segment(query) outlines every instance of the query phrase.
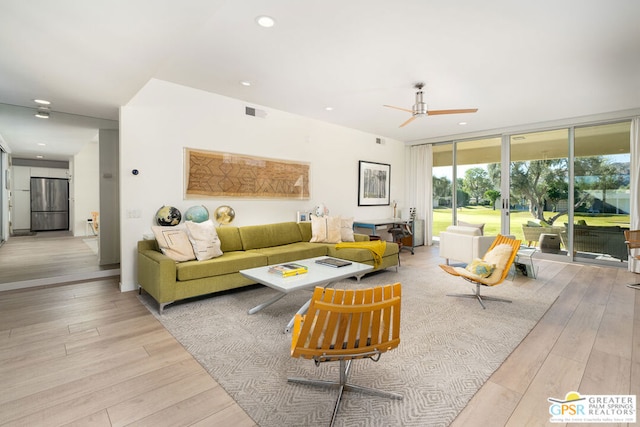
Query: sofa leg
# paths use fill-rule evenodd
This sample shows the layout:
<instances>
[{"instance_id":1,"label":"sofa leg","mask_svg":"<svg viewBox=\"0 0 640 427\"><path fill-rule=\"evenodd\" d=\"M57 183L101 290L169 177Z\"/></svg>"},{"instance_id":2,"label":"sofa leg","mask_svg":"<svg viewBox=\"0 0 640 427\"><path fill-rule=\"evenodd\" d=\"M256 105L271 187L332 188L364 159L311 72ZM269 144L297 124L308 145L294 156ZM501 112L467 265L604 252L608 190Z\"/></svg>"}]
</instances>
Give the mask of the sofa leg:
<instances>
[{"instance_id":1,"label":"sofa leg","mask_svg":"<svg viewBox=\"0 0 640 427\"><path fill-rule=\"evenodd\" d=\"M170 301L172 302L160 303L159 304L159 308L158 310L160 315L162 315L165 307L170 304L174 302L175 301Z\"/></svg>"}]
</instances>

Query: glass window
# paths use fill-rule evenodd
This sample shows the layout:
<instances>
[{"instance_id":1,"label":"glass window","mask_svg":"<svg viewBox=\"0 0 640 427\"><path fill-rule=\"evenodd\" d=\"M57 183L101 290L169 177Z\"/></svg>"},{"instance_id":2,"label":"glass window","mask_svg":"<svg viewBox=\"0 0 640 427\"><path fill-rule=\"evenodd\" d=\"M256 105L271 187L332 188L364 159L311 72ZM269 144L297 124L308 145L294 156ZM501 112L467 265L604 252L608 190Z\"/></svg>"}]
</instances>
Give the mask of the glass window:
<instances>
[{"instance_id":1,"label":"glass window","mask_svg":"<svg viewBox=\"0 0 640 427\"><path fill-rule=\"evenodd\" d=\"M627 251L623 231L629 229L630 219L629 213L630 203L630 121L603 125L576 128L575 133L574 181L575 189L575 205L573 232L573 250L576 257L604 261L618 262L627 260Z\"/></svg>"},{"instance_id":2,"label":"glass window","mask_svg":"<svg viewBox=\"0 0 640 427\"><path fill-rule=\"evenodd\" d=\"M465 141L456 143L456 216L458 223L463 222L475 224L484 224L484 234L491 235L496 235L501 231L500 186L501 137L492 137L482 139Z\"/></svg>"}]
</instances>

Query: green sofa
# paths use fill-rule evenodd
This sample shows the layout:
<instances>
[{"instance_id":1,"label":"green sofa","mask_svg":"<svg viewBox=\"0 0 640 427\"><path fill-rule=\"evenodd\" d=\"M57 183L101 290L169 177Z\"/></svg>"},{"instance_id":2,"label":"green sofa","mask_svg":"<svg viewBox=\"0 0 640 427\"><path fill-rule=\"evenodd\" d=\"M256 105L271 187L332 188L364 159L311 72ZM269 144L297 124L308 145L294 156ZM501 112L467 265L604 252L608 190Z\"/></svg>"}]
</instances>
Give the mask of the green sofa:
<instances>
[{"instance_id":1,"label":"green sofa","mask_svg":"<svg viewBox=\"0 0 640 427\"><path fill-rule=\"evenodd\" d=\"M217 231L221 244L222 256L204 261L189 261L177 263L160 251L156 240L143 240L138 242L137 269L138 287L150 294L159 304L160 314L166 305L179 300L218 292L250 285L256 283L239 274L240 270L320 256L329 256L367 264L374 265L373 256L369 250L357 248L336 249L335 244L327 243L310 243L311 235L311 223L284 222L272 224L237 227L229 226L218 227ZM398 266L398 245L387 241L387 247L378 270ZM354 233L355 241L368 241L370 236Z\"/></svg>"}]
</instances>

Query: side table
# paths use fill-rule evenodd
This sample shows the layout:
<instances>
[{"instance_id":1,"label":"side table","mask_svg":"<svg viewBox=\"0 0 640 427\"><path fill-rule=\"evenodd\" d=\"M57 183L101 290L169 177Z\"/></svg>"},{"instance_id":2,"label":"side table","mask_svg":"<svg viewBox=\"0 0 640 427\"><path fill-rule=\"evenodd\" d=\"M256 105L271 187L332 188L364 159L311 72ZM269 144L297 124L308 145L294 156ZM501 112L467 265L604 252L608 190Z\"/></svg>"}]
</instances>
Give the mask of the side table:
<instances>
[{"instance_id":1,"label":"side table","mask_svg":"<svg viewBox=\"0 0 640 427\"><path fill-rule=\"evenodd\" d=\"M525 265L526 269L527 275L535 279L536 279L536 273L533 258L536 252L537 252L536 248L533 248L525 246L521 246L517 253L515 260L515 263Z\"/></svg>"}]
</instances>

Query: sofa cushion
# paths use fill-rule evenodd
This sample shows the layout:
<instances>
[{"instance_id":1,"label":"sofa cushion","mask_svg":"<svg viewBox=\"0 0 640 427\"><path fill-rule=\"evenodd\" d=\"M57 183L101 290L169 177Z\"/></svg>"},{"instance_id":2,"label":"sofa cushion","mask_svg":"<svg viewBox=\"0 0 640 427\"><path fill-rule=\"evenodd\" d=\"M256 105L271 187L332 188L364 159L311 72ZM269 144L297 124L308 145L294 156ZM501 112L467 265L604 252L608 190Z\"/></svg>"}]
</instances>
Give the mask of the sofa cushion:
<instances>
[{"instance_id":1,"label":"sofa cushion","mask_svg":"<svg viewBox=\"0 0 640 427\"><path fill-rule=\"evenodd\" d=\"M200 223L189 221L185 221L185 226L197 260L201 261L221 256L223 253L220 248L221 244L214 225L211 219Z\"/></svg>"},{"instance_id":2,"label":"sofa cushion","mask_svg":"<svg viewBox=\"0 0 640 427\"><path fill-rule=\"evenodd\" d=\"M304 242L308 242L311 240L312 234L311 228L311 224L312 223L309 221L304 222L297 223L300 230L302 237L302 241Z\"/></svg>"},{"instance_id":3,"label":"sofa cushion","mask_svg":"<svg viewBox=\"0 0 640 427\"><path fill-rule=\"evenodd\" d=\"M296 243L252 250L247 252L264 254L268 259L268 264L278 264L280 263L327 255L328 248L324 245L307 242L298 242Z\"/></svg>"},{"instance_id":4,"label":"sofa cushion","mask_svg":"<svg viewBox=\"0 0 640 427\"><path fill-rule=\"evenodd\" d=\"M341 221L340 217L331 217L327 216L319 217L311 215L312 236L309 242L316 243L339 243L341 240Z\"/></svg>"},{"instance_id":5,"label":"sofa cushion","mask_svg":"<svg viewBox=\"0 0 640 427\"><path fill-rule=\"evenodd\" d=\"M177 262L187 261L196 259L192 246L184 226L152 226L152 230L160 248L163 254Z\"/></svg>"},{"instance_id":6,"label":"sofa cushion","mask_svg":"<svg viewBox=\"0 0 640 427\"><path fill-rule=\"evenodd\" d=\"M249 226L240 227L239 230L242 241L243 249L246 250L266 248L274 246L279 246L302 241L302 236L297 223L293 222L285 222L281 223Z\"/></svg>"},{"instance_id":7,"label":"sofa cushion","mask_svg":"<svg viewBox=\"0 0 640 427\"><path fill-rule=\"evenodd\" d=\"M484 235L484 229L485 223L479 224L470 223L462 221L458 221L458 226L476 228L480 230L480 234L478 235Z\"/></svg>"},{"instance_id":8,"label":"sofa cushion","mask_svg":"<svg viewBox=\"0 0 640 427\"><path fill-rule=\"evenodd\" d=\"M267 266L267 258L265 255L253 252L235 251L233 252L225 252L222 256L204 261L190 261L177 264L176 269L176 277L178 281L190 280L211 277L214 281L216 276L233 273L237 273L240 270L263 266Z\"/></svg>"},{"instance_id":9,"label":"sofa cushion","mask_svg":"<svg viewBox=\"0 0 640 427\"><path fill-rule=\"evenodd\" d=\"M227 226L221 226L216 228L216 231L221 243L221 250L223 253L235 251L242 251L243 249L242 242L239 231L239 227Z\"/></svg>"},{"instance_id":10,"label":"sofa cushion","mask_svg":"<svg viewBox=\"0 0 640 427\"><path fill-rule=\"evenodd\" d=\"M471 227L456 225L451 225L447 227L446 232L454 233L459 234L475 236L481 236L482 234L481 230L477 227Z\"/></svg>"},{"instance_id":11,"label":"sofa cushion","mask_svg":"<svg viewBox=\"0 0 640 427\"><path fill-rule=\"evenodd\" d=\"M373 255L370 250L354 248L345 248L337 249L335 244L324 244L328 249L328 256L339 258L362 263L371 263L373 260ZM395 243L391 242L387 242L383 258L392 256L396 258L399 251L399 246Z\"/></svg>"}]
</instances>

